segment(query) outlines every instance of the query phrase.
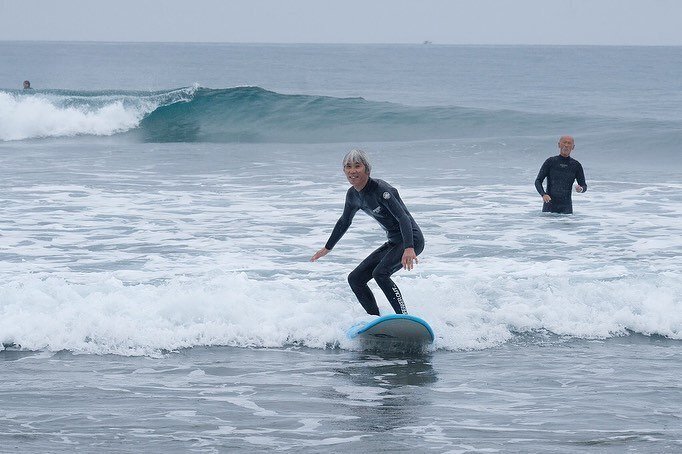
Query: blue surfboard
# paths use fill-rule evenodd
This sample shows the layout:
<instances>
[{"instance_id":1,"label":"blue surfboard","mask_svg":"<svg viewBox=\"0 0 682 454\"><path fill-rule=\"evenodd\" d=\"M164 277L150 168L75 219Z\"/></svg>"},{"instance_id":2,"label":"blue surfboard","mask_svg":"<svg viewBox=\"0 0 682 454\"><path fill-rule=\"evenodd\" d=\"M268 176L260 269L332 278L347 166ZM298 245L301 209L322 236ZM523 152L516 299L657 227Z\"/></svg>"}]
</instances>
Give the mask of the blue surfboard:
<instances>
[{"instance_id":1,"label":"blue surfboard","mask_svg":"<svg viewBox=\"0 0 682 454\"><path fill-rule=\"evenodd\" d=\"M395 343L417 345L427 345L433 343L435 337L433 331L427 322L421 318L406 314L392 314L386 316L380 317L367 323L363 322L352 326L347 333L348 338L362 341Z\"/></svg>"}]
</instances>

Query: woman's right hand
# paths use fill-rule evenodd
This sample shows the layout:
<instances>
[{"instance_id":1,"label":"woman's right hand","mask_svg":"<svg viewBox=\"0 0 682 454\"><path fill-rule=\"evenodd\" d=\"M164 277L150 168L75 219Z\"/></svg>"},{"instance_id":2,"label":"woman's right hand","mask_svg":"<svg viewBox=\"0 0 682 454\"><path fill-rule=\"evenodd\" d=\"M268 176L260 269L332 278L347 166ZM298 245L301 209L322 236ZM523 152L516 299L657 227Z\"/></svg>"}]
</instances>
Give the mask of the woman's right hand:
<instances>
[{"instance_id":1,"label":"woman's right hand","mask_svg":"<svg viewBox=\"0 0 682 454\"><path fill-rule=\"evenodd\" d=\"M311 257L310 261L313 262L326 255L331 251L323 247L318 251Z\"/></svg>"}]
</instances>

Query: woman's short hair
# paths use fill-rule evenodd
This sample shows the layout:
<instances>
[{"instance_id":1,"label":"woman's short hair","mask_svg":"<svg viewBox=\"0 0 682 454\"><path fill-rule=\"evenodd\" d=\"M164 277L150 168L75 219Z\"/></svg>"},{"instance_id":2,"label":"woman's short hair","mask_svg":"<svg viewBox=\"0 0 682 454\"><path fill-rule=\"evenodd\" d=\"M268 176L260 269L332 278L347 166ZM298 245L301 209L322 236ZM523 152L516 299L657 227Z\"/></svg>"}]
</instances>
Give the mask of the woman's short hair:
<instances>
[{"instance_id":1,"label":"woman's short hair","mask_svg":"<svg viewBox=\"0 0 682 454\"><path fill-rule=\"evenodd\" d=\"M368 158L367 154L363 151L359 149L352 149L344 156L342 164L344 169L347 164L352 163L352 164L359 163L363 164L365 166L366 172L369 175L371 171L371 165Z\"/></svg>"}]
</instances>

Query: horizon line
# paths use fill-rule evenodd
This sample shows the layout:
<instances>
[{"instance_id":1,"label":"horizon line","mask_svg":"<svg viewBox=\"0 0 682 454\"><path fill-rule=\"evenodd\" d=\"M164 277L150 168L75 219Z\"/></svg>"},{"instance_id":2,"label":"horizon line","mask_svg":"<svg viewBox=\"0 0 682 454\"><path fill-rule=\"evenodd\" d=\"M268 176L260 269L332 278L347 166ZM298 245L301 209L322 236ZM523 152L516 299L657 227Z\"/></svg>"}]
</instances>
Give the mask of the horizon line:
<instances>
[{"instance_id":1,"label":"horizon line","mask_svg":"<svg viewBox=\"0 0 682 454\"><path fill-rule=\"evenodd\" d=\"M440 43L426 40L422 42L299 42L237 41L136 41L114 40L46 40L0 39L0 43L54 43L115 44L175 44L248 45L331 45L386 46L403 46L446 47L450 46L469 47L513 47L517 46L538 47L682 47L682 44L635 44L593 43Z\"/></svg>"}]
</instances>

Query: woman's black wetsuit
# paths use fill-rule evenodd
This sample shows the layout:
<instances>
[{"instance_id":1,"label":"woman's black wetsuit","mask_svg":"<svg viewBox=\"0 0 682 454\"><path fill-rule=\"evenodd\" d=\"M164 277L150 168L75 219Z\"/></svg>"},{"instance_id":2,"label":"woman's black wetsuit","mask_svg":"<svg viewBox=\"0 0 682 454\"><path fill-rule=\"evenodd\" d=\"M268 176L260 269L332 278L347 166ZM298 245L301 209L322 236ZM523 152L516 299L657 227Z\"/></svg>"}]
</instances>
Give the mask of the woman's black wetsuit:
<instances>
[{"instance_id":1,"label":"woman's black wetsuit","mask_svg":"<svg viewBox=\"0 0 682 454\"><path fill-rule=\"evenodd\" d=\"M388 241L372 253L349 274L348 279L350 286L367 313L374 315L380 315L376 300L367 283L373 278L384 293L396 313L408 313L400 291L390 276L402 267L401 259L405 248L413 247L417 256L423 251L424 245L423 234L400 198L398 191L383 180L369 178L364 188L360 192L351 187L347 193L343 214L337 222L325 246L326 249L331 250L348 229L356 212L362 210L376 220L387 232Z\"/></svg>"}]
</instances>

